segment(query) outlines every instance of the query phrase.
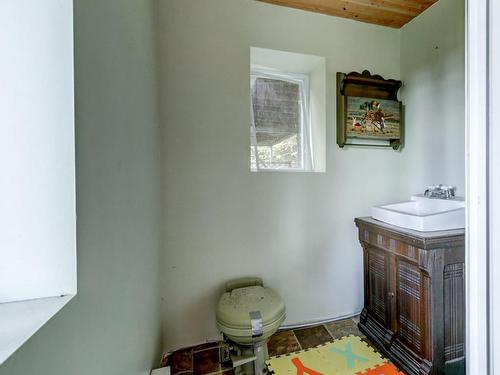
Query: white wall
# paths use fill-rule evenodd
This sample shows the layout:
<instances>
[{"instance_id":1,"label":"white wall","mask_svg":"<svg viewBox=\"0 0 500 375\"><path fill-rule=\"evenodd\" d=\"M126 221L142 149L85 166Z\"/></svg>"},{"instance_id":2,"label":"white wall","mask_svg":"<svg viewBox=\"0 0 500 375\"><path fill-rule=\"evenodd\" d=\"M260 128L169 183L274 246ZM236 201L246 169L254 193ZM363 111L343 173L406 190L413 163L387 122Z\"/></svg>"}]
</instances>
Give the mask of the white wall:
<instances>
[{"instance_id":1,"label":"white wall","mask_svg":"<svg viewBox=\"0 0 500 375\"><path fill-rule=\"evenodd\" d=\"M0 241L0 303L76 293L75 172L73 80L73 30L72 1L33 2L28 0L7 0L0 3L0 22L2 29L0 36Z\"/></svg>"},{"instance_id":2,"label":"white wall","mask_svg":"<svg viewBox=\"0 0 500 375\"><path fill-rule=\"evenodd\" d=\"M119 0L88 0L75 2L75 48L77 207L78 295L9 359L0 368L0 375L98 375L149 374L149 369L159 361L160 342L159 267L159 179L157 102L155 73L153 1ZM69 0L50 0L51 3L62 3Z\"/></svg>"},{"instance_id":3,"label":"white wall","mask_svg":"<svg viewBox=\"0 0 500 375\"><path fill-rule=\"evenodd\" d=\"M425 12L401 29L401 76L404 83L402 90L402 97L406 107L406 121L405 146L402 156L404 160L404 170L403 174L407 189L415 188L420 189L425 186L440 183L458 186L457 194L465 197L465 11L464 0L440 0Z\"/></svg>"},{"instance_id":4,"label":"white wall","mask_svg":"<svg viewBox=\"0 0 500 375\"><path fill-rule=\"evenodd\" d=\"M402 199L409 196L400 175L403 154L389 149L339 149L335 141L335 73L368 70L388 78L400 78L400 45L399 30L382 27L250 1L218 0L160 0L159 19L163 137L163 205L164 209L163 280L162 286L164 349L185 345L217 335L214 311L223 283L232 278L250 275L262 276L266 284L276 289L286 301L288 313L287 324L345 315L360 311L362 304L362 255L353 219L368 214L370 205ZM324 56L327 63L327 118L326 173L250 173L249 168L249 46Z\"/></svg>"}]
</instances>

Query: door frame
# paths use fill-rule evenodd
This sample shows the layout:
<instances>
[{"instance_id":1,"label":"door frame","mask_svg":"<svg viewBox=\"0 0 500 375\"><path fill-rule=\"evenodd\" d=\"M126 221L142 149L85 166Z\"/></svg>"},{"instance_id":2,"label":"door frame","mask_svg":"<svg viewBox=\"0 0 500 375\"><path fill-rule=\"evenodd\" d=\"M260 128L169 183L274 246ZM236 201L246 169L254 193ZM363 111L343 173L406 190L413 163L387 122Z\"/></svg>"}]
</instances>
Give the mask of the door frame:
<instances>
[{"instance_id":1,"label":"door frame","mask_svg":"<svg viewBox=\"0 0 500 375\"><path fill-rule=\"evenodd\" d=\"M500 35L500 5L497 0L466 0L467 17L466 22L466 142L466 183L467 197L466 220L466 307L467 318L466 337L467 374L500 374L500 365L494 359L500 352L500 343L499 332L500 316L497 312L500 305L500 294L496 292L495 286L500 282L500 257L498 243L500 207L493 193L500 188L499 151L494 147L500 143L500 134L492 125L500 120L500 107L492 99L495 93L500 92L500 56L498 42Z\"/></svg>"}]
</instances>

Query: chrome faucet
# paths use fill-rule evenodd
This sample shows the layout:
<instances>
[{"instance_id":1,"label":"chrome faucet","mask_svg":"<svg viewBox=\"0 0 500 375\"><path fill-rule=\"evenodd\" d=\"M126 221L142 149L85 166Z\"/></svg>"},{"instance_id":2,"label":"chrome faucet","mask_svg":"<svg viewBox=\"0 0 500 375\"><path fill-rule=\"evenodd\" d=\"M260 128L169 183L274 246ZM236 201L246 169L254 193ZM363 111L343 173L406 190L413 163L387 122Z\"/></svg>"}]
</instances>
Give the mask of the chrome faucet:
<instances>
[{"instance_id":1,"label":"chrome faucet","mask_svg":"<svg viewBox=\"0 0 500 375\"><path fill-rule=\"evenodd\" d=\"M428 187L424 192L424 196L429 198L446 199L454 199L455 197L456 187L439 184L440 185L433 185Z\"/></svg>"}]
</instances>

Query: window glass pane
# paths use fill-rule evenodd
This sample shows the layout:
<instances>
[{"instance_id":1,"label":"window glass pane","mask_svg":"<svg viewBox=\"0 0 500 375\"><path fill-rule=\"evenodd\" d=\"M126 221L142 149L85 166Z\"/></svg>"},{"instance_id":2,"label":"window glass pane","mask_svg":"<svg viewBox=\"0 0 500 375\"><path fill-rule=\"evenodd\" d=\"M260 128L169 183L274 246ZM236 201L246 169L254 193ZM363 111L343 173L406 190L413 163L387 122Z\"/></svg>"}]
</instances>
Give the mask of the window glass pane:
<instances>
[{"instance_id":1,"label":"window glass pane","mask_svg":"<svg viewBox=\"0 0 500 375\"><path fill-rule=\"evenodd\" d=\"M257 129L273 129L274 131L289 132L297 132L300 127L300 110L299 106L300 92L299 93L300 86L295 83L275 79L261 78L256 78L252 90L254 117L255 125Z\"/></svg>"},{"instance_id":2,"label":"window glass pane","mask_svg":"<svg viewBox=\"0 0 500 375\"><path fill-rule=\"evenodd\" d=\"M283 80L257 77L251 80L251 90L253 118L253 127L251 157L251 164L252 170L261 169L284 169L293 168L298 169L302 168L302 136L302 108L300 85L296 83ZM257 148L257 155L254 154Z\"/></svg>"},{"instance_id":3,"label":"window glass pane","mask_svg":"<svg viewBox=\"0 0 500 375\"><path fill-rule=\"evenodd\" d=\"M250 167L251 171L257 171L257 167L255 153L255 148L252 144L250 147Z\"/></svg>"},{"instance_id":4,"label":"window glass pane","mask_svg":"<svg viewBox=\"0 0 500 375\"><path fill-rule=\"evenodd\" d=\"M299 146L299 137L296 133L295 135L291 136L272 146L272 153L273 157L272 161L275 168L301 168Z\"/></svg>"}]
</instances>

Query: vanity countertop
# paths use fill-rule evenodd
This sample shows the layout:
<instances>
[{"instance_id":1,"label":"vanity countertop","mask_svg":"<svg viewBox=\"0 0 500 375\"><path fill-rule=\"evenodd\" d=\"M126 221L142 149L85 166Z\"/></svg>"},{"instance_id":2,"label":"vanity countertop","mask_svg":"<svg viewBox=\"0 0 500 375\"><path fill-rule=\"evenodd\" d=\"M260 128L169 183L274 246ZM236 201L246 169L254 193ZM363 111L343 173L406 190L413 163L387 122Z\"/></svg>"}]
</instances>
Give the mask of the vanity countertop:
<instances>
[{"instance_id":1,"label":"vanity countertop","mask_svg":"<svg viewBox=\"0 0 500 375\"><path fill-rule=\"evenodd\" d=\"M422 232L391 225L369 217L361 217L355 219L355 223L359 228L363 227L370 232L370 228L377 228L377 232L384 231L392 237L404 238L407 241L411 241L414 245L424 249L434 248L442 244L452 242L463 246L465 238L465 229L456 229L441 231Z\"/></svg>"}]
</instances>

